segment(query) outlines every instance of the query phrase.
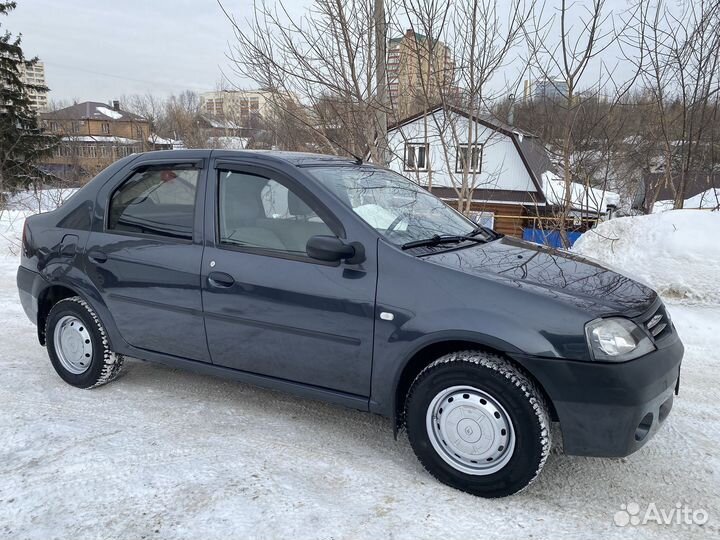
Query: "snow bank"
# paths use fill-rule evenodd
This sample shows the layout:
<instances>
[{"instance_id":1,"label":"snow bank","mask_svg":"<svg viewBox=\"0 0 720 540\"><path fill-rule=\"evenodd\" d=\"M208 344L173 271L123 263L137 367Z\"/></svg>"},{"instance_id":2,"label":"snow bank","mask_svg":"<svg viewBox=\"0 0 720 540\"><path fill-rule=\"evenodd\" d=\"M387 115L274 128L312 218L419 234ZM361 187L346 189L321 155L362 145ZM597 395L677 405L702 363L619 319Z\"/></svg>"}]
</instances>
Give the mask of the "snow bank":
<instances>
[{"instance_id":1,"label":"snow bank","mask_svg":"<svg viewBox=\"0 0 720 540\"><path fill-rule=\"evenodd\" d=\"M718 208L720 205L720 188L711 188L685 200L684 205L685 208Z\"/></svg>"},{"instance_id":2,"label":"snow bank","mask_svg":"<svg viewBox=\"0 0 720 540\"><path fill-rule=\"evenodd\" d=\"M76 192L77 188L67 189L49 189L34 191L22 191L9 196L4 208L0 207L0 264L10 261L12 265L17 265L15 259L1 259L2 256L16 256L19 252L25 218L33 214L54 210L66 201Z\"/></svg>"},{"instance_id":3,"label":"snow bank","mask_svg":"<svg viewBox=\"0 0 720 540\"><path fill-rule=\"evenodd\" d=\"M4 256L14 256L18 255L21 244L22 229L26 216L32 213L13 210L0 210L0 266L6 261ZM15 263L15 259L11 262Z\"/></svg>"},{"instance_id":4,"label":"snow bank","mask_svg":"<svg viewBox=\"0 0 720 540\"><path fill-rule=\"evenodd\" d=\"M9 196L6 207L8 210L12 210L38 212L45 212L53 210L57 208L72 196L78 189L76 188L68 188L64 189L43 189L36 192L32 191L22 191Z\"/></svg>"},{"instance_id":5,"label":"snow bank","mask_svg":"<svg viewBox=\"0 0 720 540\"><path fill-rule=\"evenodd\" d=\"M684 200L684 209L699 209L703 208L712 209L717 209L720 205L720 188L712 188ZM661 212L673 209L675 203L671 200L662 200L654 203L653 212Z\"/></svg>"},{"instance_id":6,"label":"snow bank","mask_svg":"<svg viewBox=\"0 0 720 540\"><path fill-rule=\"evenodd\" d=\"M654 287L663 297L702 303L720 304L720 212L697 210L674 210L656 214L612 219L587 232L574 244L572 251L593 258L634 276Z\"/></svg>"}]
</instances>

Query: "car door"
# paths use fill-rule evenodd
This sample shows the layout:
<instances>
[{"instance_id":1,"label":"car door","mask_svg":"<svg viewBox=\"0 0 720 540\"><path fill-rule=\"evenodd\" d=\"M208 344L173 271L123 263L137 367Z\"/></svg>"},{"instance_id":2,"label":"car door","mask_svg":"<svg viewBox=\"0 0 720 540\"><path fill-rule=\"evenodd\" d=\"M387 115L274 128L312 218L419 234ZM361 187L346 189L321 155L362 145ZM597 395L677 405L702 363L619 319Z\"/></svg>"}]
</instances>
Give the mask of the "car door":
<instances>
[{"instance_id":1,"label":"car door","mask_svg":"<svg viewBox=\"0 0 720 540\"><path fill-rule=\"evenodd\" d=\"M206 175L202 165L207 162L209 151L193 154L184 153L181 160L140 159L115 176L100 189L96 203L96 218L84 252L86 270L110 311L122 338L133 347L205 362L210 361L203 323L200 278L203 245L202 241L203 207Z\"/></svg>"},{"instance_id":2,"label":"car door","mask_svg":"<svg viewBox=\"0 0 720 540\"><path fill-rule=\"evenodd\" d=\"M345 236L345 229L325 204L290 173L258 165L219 162L211 175L206 210L206 244L202 269L203 302L208 343L213 363L232 368L359 396L369 396L372 355L373 325L376 279L376 239L364 238L367 258L362 264L328 263L311 259L304 251L308 238L317 234Z\"/></svg>"}]
</instances>

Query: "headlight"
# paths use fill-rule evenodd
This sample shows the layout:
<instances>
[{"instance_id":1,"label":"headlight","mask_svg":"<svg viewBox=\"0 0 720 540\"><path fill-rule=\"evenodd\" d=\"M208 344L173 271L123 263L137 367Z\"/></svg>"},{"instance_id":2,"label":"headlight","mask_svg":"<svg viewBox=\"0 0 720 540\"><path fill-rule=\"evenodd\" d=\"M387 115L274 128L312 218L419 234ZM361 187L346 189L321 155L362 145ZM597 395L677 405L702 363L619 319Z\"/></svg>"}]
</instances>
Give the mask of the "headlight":
<instances>
[{"instance_id":1,"label":"headlight","mask_svg":"<svg viewBox=\"0 0 720 540\"><path fill-rule=\"evenodd\" d=\"M636 324L628 319L617 317L616 318L596 319L586 324L585 330L588 343L594 359L602 361L622 362L636 358L655 350L655 347L648 335Z\"/></svg>"}]
</instances>

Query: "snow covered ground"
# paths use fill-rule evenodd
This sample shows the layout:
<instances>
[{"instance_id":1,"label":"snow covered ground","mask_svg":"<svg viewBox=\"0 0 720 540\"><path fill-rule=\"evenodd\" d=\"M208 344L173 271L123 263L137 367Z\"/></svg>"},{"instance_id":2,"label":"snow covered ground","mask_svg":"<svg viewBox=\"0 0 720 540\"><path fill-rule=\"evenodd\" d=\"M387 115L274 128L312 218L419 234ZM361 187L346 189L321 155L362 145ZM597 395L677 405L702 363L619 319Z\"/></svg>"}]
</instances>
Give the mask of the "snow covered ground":
<instances>
[{"instance_id":1,"label":"snow covered ground","mask_svg":"<svg viewBox=\"0 0 720 540\"><path fill-rule=\"evenodd\" d=\"M0 537L15 538L372 538L662 538L673 539L720 535L720 407L716 398L720 382L720 306L713 302L692 303L673 296L669 307L686 347L680 395L664 427L648 445L627 459L611 460L552 455L538 481L522 494L501 500L482 500L441 485L421 469L404 436L394 441L390 422L376 416L132 360L120 380L90 392L69 387L56 376L18 302L15 286L16 257L7 248L19 237L22 216L15 211L0 218L0 321L4 330L0 345ZM658 525L616 526L612 520L623 503L671 511L679 504L708 513L705 526ZM583 250L600 258L610 251L598 244ZM645 229L637 223L626 232Z\"/></svg>"}]
</instances>

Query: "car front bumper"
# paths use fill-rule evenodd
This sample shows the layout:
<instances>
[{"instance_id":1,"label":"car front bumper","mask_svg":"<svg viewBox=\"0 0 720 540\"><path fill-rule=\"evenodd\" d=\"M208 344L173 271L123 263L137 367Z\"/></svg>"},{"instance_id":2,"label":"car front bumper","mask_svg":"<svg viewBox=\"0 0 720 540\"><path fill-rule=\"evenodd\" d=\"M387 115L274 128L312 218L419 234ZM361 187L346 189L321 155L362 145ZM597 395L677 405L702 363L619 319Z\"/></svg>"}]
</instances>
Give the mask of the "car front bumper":
<instances>
[{"instance_id":1,"label":"car front bumper","mask_svg":"<svg viewBox=\"0 0 720 540\"><path fill-rule=\"evenodd\" d=\"M541 383L551 401L562 431L564 453L572 455L611 457L623 457L637 451L655 434L672 408L674 394L678 391L680 368L684 350L682 343L674 331L655 351L635 360L621 363L588 362L514 355L515 359Z\"/></svg>"}]
</instances>

